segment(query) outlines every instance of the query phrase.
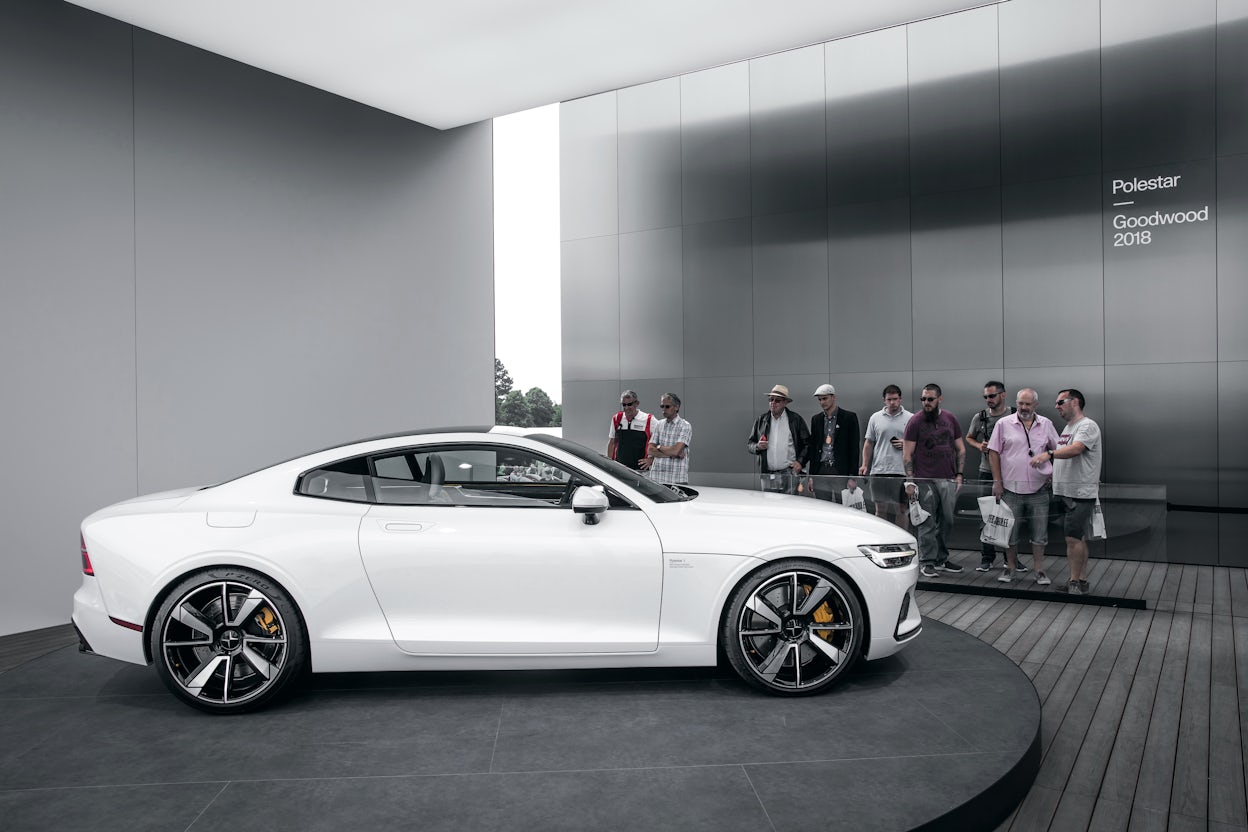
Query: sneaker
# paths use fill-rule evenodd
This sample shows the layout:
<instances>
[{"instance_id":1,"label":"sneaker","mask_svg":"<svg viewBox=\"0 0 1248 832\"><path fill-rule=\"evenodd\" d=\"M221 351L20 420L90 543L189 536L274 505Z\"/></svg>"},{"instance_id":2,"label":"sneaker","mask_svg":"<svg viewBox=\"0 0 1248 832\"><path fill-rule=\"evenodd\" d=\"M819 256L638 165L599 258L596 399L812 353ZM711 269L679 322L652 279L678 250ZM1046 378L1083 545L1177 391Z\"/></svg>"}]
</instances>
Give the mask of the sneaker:
<instances>
[{"instance_id":1,"label":"sneaker","mask_svg":"<svg viewBox=\"0 0 1248 832\"><path fill-rule=\"evenodd\" d=\"M1037 584L1046 586L1052 584L1046 573L1042 572L1037 572L1035 576L1035 580Z\"/></svg>"},{"instance_id":2,"label":"sneaker","mask_svg":"<svg viewBox=\"0 0 1248 832\"><path fill-rule=\"evenodd\" d=\"M1081 594L1085 595L1089 594L1089 584L1087 580L1079 580L1078 582Z\"/></svg>"},{"instance_id":3,"label":"sneaker","mask_svg":"<svg viewBox=\"0 0 1248 832\"><path fill-rule=\"evenodd\" d=\"M951 561L947 561L938 565L938 568L949 573L960 573L963 571L963 567Z\"/></svg>"},{"instance_id":4,"label":"sneaker","mask_svg":"<svg viewBox=\"0 0 1248 832\"><path fill-rule=\"evenodd\" d=\"M1029 571L1028 567L1019 560L1016 562L1016 566L1015 571L1020 574L1025 573Z\"/></svg>"},{"instance_id":5,"label":"sneaker","mask_svg":"<svg viewBox=\"0 0 1248 832\"><path fill-rule=\"evenodd\" d=\"M923 564L920 570L921 576L927 578L934 578L939 577L935 567L930 564Z\"/></svg>"},{"instance_id":6,"label":"sneaker","mask_svg":"<svg viewBox=\"0 0 1248 832\"><path fill-rule=\"evenodd\" d=\"M998 582L1008 583L1012 582L1013 578L1013 572L1007 567L1001 576L998 577Z\"/></svg>"},{"instance_id":7,"label":"sneaker","mask_svg":"<svg viewBox=\"0 0 1248 832\"><path fill-rule=\"evenodd\" d=\"M992 568L992 561L982 561L975 569L975 571L980 572L989 572Z\"/></svg>"},{"instance_id":8,"label":"sneaker","mask_svg":"<svg viewBox=\"0 0 1248 832\"><path fill-rule=\"evenodd\" d=\"M1082 590L1078 581L1076 580L1068 581L1067 588L1068 594L1075 595L1083 595Z\"/></svg>"}]
</instances>

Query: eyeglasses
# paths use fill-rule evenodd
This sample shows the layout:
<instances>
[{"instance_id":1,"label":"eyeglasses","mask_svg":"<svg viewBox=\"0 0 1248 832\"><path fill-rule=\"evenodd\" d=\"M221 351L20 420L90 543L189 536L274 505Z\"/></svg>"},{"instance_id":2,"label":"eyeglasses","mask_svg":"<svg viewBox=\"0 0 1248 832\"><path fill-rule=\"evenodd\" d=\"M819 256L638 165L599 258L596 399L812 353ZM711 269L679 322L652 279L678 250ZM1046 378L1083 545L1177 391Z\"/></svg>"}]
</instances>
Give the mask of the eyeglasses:
<instances>
[{"instance_id":1,"label":"eyeglasses","mask_svg":"<svg viewBox=\"0 0 1248 832\"><path fill-rule=\"evenodd\" d=\"M675 405L671 404L661 404L660 407L662 409L670 409L675 407Z\"/></svg>"},{"instance_id":2,"label":"eyeglasses","mask_svg":"<svg viewBox=\"0 0 1248 832\"><path fill-rule=\"evenodd\" d=\"M637 401L630 402L620 402L621 407L629 407L636 406L640 403Z\"/></svg>"},{"instance_id":3,"label":"eyeglasses","mask_svg":"<svg viewBox=\"0 0 1248 832\"><path fill-rule=\"evenodd\" d=\"M1055 406L1062 406L1066 404L1072 400L1068 398L1064 398L1056 401Z\"/></svg>"},{"instance_id":4,"label":"eyeglasses","mask_svg":"<svg viewBox=\"0 0 1248 832\"><path fill-rule=\"evenodd\" d=\"M926 402L933 402L937 401L937 397L921 397L921 401Z\"/></svg>"},{"instance_id":5,"label":"eyeglasses","mask_svg":"<svg viewBox=\"0 0 1248 832\"><path fill-rule=\"evenodd\" d=\"M786 399L778 397L768 397L768 401L771 403L782 403L787 401Z\"/></svg>"}]
</instances>

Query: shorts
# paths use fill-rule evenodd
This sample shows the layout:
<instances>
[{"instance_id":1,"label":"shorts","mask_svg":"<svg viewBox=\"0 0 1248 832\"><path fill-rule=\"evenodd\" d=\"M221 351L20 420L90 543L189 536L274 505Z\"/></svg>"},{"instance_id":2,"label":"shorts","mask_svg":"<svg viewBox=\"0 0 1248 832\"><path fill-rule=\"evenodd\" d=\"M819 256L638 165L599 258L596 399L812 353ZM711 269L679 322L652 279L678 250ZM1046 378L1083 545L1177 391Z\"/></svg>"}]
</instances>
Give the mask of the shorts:
<instances>
[{"instance_id":1,"label":"shorts","mask_svg":"<svg viewBox=\"0 0 1248 832\"><path fill-rule=\"evenodd\" d=\"M908 504L908 499L904 495L904 476L900 474L874 474L869 477L869 490L872 503L888 505Z\"/></svg>"},{"instance_id":2,"label":"shorts","mask_svg":"<svg viewBox=\"0 0 1248 832\"><path fill-rule=\"evenodd\" d=\"M1096 502L1096 498L1084 499L1063 496L1062 499L1065 505L1066 511L1064 522L1064 533L1066 537L1078 540L1084 540L1091 521L1092 512Z\"/></svg>"},{"instance_id":3,"label":"shorts","mask_svg":"<svg viewBox=\"0 0 1248 832\"><path fill-rule=\"evenodd\" d=\"M1020 536L1020 531L1025 521L1029 527L1029 541L1034 545L1046 545L1048 541L1047 534L1049 513L1050 493L1045 487L1039 491L1031 494L1020 494L1005 490L1002 499L1014 514L1015 522L1010 532L1010 547L1017 546Z\"/></svg>"}]
</instances>

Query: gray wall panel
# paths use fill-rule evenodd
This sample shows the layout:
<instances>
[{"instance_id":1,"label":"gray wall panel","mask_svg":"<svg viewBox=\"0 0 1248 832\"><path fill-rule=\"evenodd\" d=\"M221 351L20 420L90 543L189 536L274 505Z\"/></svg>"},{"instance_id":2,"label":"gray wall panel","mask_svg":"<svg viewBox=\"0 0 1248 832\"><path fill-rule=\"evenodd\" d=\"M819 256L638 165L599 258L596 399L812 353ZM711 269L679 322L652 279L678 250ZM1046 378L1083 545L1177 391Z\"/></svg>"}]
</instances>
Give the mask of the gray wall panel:
<instances>
[{"instance_id":1,"label":"gray wall panel","mask_svg":"<svg viewBox=\"0 0 1248 832\"><path fill-rule=\"evenodd\" d=\"M565 438L579 443L605 455L611 416L619 410L619 394L624 388L616 379L585 381L564 381L562 388L563 425L562 434Z\"/></svg>"},{"instance_id":2,"label":"gray wall panel","mask_svg":"<svg viewBox=\"0 0 1248 832\"><path fill-rule=\"evenodd\" d=\"M1211 219L1167 225L1144 226L1140 231L1116 229L1114 224L1191 211L1208 218L1215 207L1213 159L1113 173L1106 176L1104 227L1104 283L1106 363L1117 364L1153 362L1211 361L1217 360L1217 291L1215 222ZM1112 194L1114 180L1149 182L1163 176L1178 176L1178 185L1172 189ZM1115 207L1111 199L1135 204Z\"/></svg>"},{"instance_id":3,"label":"gray wall panel","mask_svg":"<svg viewBox=\"0 0 1248 832\"><path fill-rule=\"evenodd\" d=\"M561 317L563 342L576 346L562 351L562 377L566 381L619 378L620 334L620 316L619 301L620 289L618 239L615 235L562 242L561 254Z\"/></svg>"},{"instance_id":4,"label":"gray wall panel","mask_svg":"<svg viewBox=\"0 0 1248 832\"><path fill-rule=\"evenodd\" d=\"M1217 515L1218 525L1219 558L1218 565L1229 567L1243 568L1248 566L1248 548L1243 545L1244 540L1248 538L1248 515Z\"/></svg>"},{"instance_id":5,"label":"gray wall panel","mask_svg":"<svg viewBox=\"0 0 1248 832\"><path fill-rule=\"evenodd\" d=\"M752 471L752 457L746 450L757 403L752 394L752 379L748 377L721 377L717 378L686 378L684 387L682 413L694 425L694 456L691 460L691 480L699 473L736 473Z\"/></svg>"},{"instance_id":6,"label":"gray wall panel","mask_svg":"<svg viewBox=\"0 0 1248 832\"><path fill-rule=\"evenodd\" d=\"M1218 366L1218 397L1217 401L1218 441L1217 446L1219 465L1218 473L1219 497L1218 505L1226 507L1248 508L1248 432L1244 427L1243 413L1248 412L1248 361L1221 362Z\"/></svg>"},{"instance_id":7,"label":"gray wall panel","mask_svg":"<svg viewBox=\"0 0 1248 832\"><path fill-rule=\"evenodd\" d=\"M80 519L101 506L136 495L136 469L134 336L133 147L128 26L64 3L15 2L0 4L0 355L0 388L5 392L0 421L6 460L13 473L0 483L0 525L5 529L0 555L0 635L65 623L72 595L81 579L77 558L70 554Z\"/></svg>"},{"instance_id":8,"label":"gray wall panel","mask_svg":"<svg viewBox=\"0 0 1248 832\"><path fill-rule=\"evenodd\" d=\"M264 463L339 441L446 421L444 408L426 392L433 387L463 403L457 419L491 420L493 407L483 370L492 363L493 315L480 311L479 299L492 294L491 131L488 124L442 133L136 29L135 38L135 187L140 491L150 491L237 475ZM449 373L447 351L428 344L455 343ZM403 378L396 384L393 361L403 362Z\"/></svg>"},{"instance_id":9,"label":"gray wall panel","mask_svg":"<svg viewBox=\"0 0 1248 832\"><path fill-rule=\"evenodd\" d=\"M824 209L826 197L825 157L827 152L825 136L824 47L820 45L784 52L750 61L750 135L753 215L764 215Z\"/></svg>"},{"instance_id":10,"label":"gray wall panel","mask_svg":"<svg viewBox=\"0 0 1248 832\"><path fill-rule=\"evenodd\" d=\"M909 162L906 27L896 27L827 43L825 51L825 76L828 188L828 198L831 205L877 201L907 196L909 192Z\"/></svg>"},{"instance_id":11,"label":"gray wall panel","mask_svg":"<svg viewBox=\"0 0 1248 832\"><path fill-rule=\"evenodd\" d=\"M1103 163L1107 172L1209 156L1214 152L1215 120L1214 78L1215 64L1215 0L1101 0L1102 36L1101 67L1102 89Z\"/></svg>"},{"instance_id":12,"label":"gray wall panel","mask_svg":"<svg viewBox=\"0 0 1248 832\"><path fill-rule=\"evenodd\" d=\"M991 186L1000 182L1000 137L997 23L996 5L963 13L936 18L909 26L909 110L912 192L917 194Z\"/></svg>"},{"instance_id":13,"label":"gray wall panel","mask_svg":"<svg viewBox=\"0 0 1248 832\"><path fill-rule=\"evenodd\" d=\"M1248 88L1248 0L1217 0L1217 66L1217 152L1221 155L1248 153L1248 97L1243 91Z\"/></svg>"},{"instance_id":14,"label":"gray wall panel","mask_svg":"<svg viewBox=\"0 0 1248 832\"><path fill-rule=\"evenodd\" d=\"M779 372L826 373L829 368L829 334L825 316L810 314L810 310L828 310L828 251L826 238L827 218L823 211L758 217L754 221L754 336L754 374L767 374Z\"/></svg>"},{"instance_id":15,"label":"gray wall panel","mask_svg":"<svg viewBox=\"0 0 1248 832\"><path fill-rule=\"evenodd\" d=\"M686 224L750 215L750 132L749 63L741 62L681 77L683 219Z\"/></svg>"},{"instance_id":16,"label":"gray wall panel","mask_svg":"<svg viewBox=\"0 0 1248 832\"><path fill-rule=\"evenodd\" d=\"M564 103L560 109L560 136L561 158L560 193L561 239L568 240L617 233L619 225L617 156L618 148L617 94L612 92Z\"/></svg>"},{"instance_id":17,"label":"gray wall panel","mask_svg":"<svg viewBox=\"0 0 1248 832\"><path fill-rule=\"evenodd\" d=\"M1000 320L1002 303L1000 193L996 188L920 197L912 199L912 224L914 367L918 376L930 370L990 367L1002 365L1003 345Z\"/></svg>"},{"instance_id":18,"label":"gray wall panel","mask_svg":"<svg viewBox=\"0 0 1248 832\"><path fill-rule=\"evenodd\" d=\"M621 233L680 225L682 221L681 194L680 79L673 78L618 91L619 144L618 151L619 225Z\"/></svg>"},{"instance_id":19,"label":"gray wall panel","mask_svg":"<svg viewBox=\"0 0 1248 832\"><path fill-rule=\"evenodd\" d=\"M1078 0L1012 0L999 8L1000 28L1002 172L1005 182L1033 181L1100 171L1100 39L1099 4Z\"/></svg>"},{"instance_id":20,"label":"gray wall panel","mask_svg":"<svg viewBox=\"0 0 1248 832\"><path fill-rule=\"evenodd\" d=\"M1248 155L1240 155L1217 160L1217 322L1217 347L1219 360L1248 361L1248 327L1244 327L1244 310L1248 309Z\"/></svg>"},{"instance_id":21,"label":"gray wall panel","mask_svg":"<svg viewBox=\"0 0 1248 832\"><path fill-rule=\"evenodd\" d=\"M682 287L682 228L677 227L619 235L619 322L620 332L619 373L624 378L680 377L684 375L683 357L684 349Z\"/></svg>"},{"instance_id":22,"label":"gray wall panel","mask_svg":"<svg viewBox=\"0 0 1248 832\"><path fill-rule=\"evenodd\" d=\"M1003 187L1003 278L1004 366L1013 367L1103 364L1105 357L1100 176L1096 175Z\"/></svg>"},{"instance_id":23,"label":"gray wall panel","mask_svg":"<svg viewBox=\"0 0 1248 832\"><path fill-rule=\"evenodd\" d=\"M1106 366L1105 459L1115 481L1140 483L1161 482L1167 484L1169 503L1212 506L1217 504L1218 426L1218 373L1216 363ZM1166 435L1155 410L1142 404L1152 398L1202 404L1183 411L1181 420L1183 435L1204 440L1181 442L1157 441Z\"/></svg>"},{"instance_id":24,"label":"gray wall panel","mask_svg":"<svg viewBox=\"0 0 1248 832\"><path fill-rule=\"evenodd\" d=\"M835 372L872 370L911 369L913 359L910 313L912 306L910 203L907 197L884 202L830 207L829 212L830 329L831 369ZM813 324L818 321L817 310L809 309L807 319Z\"/></svg>"},{"instance_id":25,"label":"gray wall panel","mask_svg":"<svg viewBox=\"0 0 1248 832\"><path fill-rule=\"evenodd\" d=\"M685 226L684 232L684 366L687 375L699 377L728 376L753 366L753 329L754 325L751 250L752 242L751 221L747 218Z\"/></svg>"}]
</instances>

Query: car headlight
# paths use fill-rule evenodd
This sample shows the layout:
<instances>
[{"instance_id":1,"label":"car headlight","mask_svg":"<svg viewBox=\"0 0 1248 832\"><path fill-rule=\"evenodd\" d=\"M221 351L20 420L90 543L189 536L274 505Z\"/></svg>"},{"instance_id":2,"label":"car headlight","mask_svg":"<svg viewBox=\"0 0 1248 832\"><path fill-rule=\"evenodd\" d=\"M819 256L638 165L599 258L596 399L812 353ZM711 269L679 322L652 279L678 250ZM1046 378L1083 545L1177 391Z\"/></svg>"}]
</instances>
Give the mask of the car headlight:
<instances>
[{"instance_id":1,"label":"car headlight","mask_svg":"<svg viewBox=\"0 0 1248 832\"><path fill-rule=\"evenodd\" d=\"M914 560L916 555L915 547L909 544L879 544L875 545L862 545L857 548L880 568L893 569L909 566Z\"/></svg>"}]
</instances>

